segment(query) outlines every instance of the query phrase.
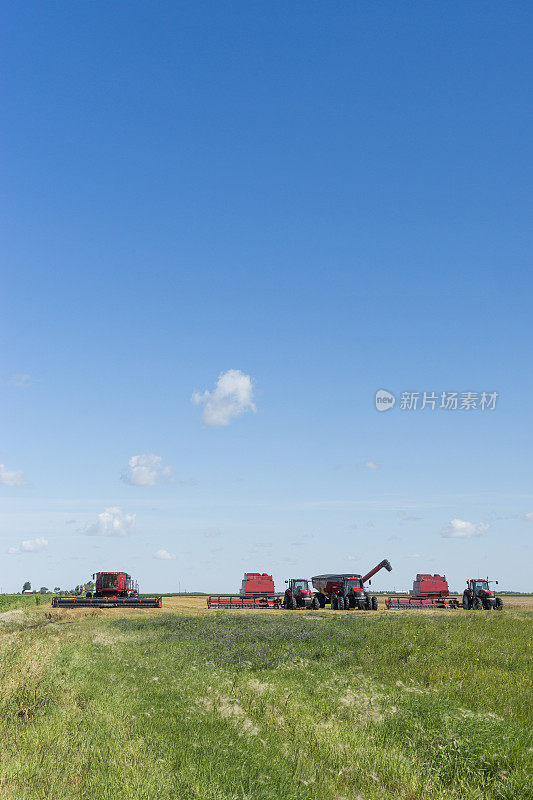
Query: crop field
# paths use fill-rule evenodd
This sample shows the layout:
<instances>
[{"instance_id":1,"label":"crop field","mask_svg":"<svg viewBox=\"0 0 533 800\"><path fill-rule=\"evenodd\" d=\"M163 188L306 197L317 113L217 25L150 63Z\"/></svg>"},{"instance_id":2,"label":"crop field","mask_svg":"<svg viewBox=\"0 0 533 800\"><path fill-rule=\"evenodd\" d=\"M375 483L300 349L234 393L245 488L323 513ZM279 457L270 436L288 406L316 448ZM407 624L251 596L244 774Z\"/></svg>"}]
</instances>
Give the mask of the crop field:
<instances>
[{"instance_id":1,"label":"crop field","mask_svg":"<svg viewBox=\"0 0 533 800\"><path fill-rule=\"evenodd\" d=\"M163 610L54 610L29 598L0 598L0 796L1 800L236 800L396 800L400 798L526 800L532 796L531 755L533 750L531 700L533 598L506 598L504 612L251 612L205 611L205 598L165 598Z\"/></svg>"}]
</instances>

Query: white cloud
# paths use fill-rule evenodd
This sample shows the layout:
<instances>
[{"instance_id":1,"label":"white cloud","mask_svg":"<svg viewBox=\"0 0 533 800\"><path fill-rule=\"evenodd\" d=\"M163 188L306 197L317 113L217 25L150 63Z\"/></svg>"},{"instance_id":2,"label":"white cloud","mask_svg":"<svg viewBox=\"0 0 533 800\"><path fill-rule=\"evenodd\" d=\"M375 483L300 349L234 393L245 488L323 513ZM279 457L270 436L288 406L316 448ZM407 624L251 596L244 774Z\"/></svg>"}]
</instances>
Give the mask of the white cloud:
<instances>
[{"instance_id":1,"label":"white cloud","mask_svg":"<svg viewBox=\"0 0 533 800\"><path fill-rule=\"evenodd\" d=\"M130 485L141 486L153 486L157 484L160 479L165 479L170 482L173 478L173 472L171 467L163 465L161 457L149 452L149 454L141 454L132 456L128 462L128 466L123 472L121 476L122 480Z\"/></svg>"},{"instance_id":2,"label":"white cloud","mask_svg":"<svg viewBox=\"0 0 533 800\"><path fill-rule=\"evenodd\" d=\"M135 514L125 514L121 507L108 507L102 513L98 514L96 522L86 526L82 532L87 535L98 536L124 537L133 531L135 524Z\"/></svg>"},{"instance_id":3,"label":"white cloud","mask_svg":"<svg viewBox=\"0 0 533 800\"><path fill-rule=\"evenodd\" d=\"M26 481L22 470L9 470L4 464L0 464L0 484L11 487L22 486L28 485Z\"/></svg>"},{"instance_id":4,"label":"white cloud","mask_svg":"<svg viewBox=\"0 0 533 800\"><path fill-rule=\"evenodd\" d=\"M204 531L204 536L207 537L217 537L221 535L221 533L219 529L215 527L211 527L213 528L209 528Z\"/></svg>"},{"instance_id":5,"label":"white cloud","mask_svg":"<svg viewBox=\"0 0 533 800\"><path fill-rule=\"evenodd\" d=\"M8 384L19 387L23 387L28 386L32 383L32 377L28 374L15 374L8 379Z\"/></svg>"},{"instance_id":6,"label":"white cloud","mask_svg":"<svg viewBox=\"0 0 533 800\"><path fill-rule=\"evenodd\" d=\"M441 534L445 538L470 538L480 536L484 534L488 530L489 526L487 523L474 523L458 519L453 519L446 525Z\"/></svg>"},{"instance_id":7,"label":"white cloud","mask_svg":"<svg viewBox=\"0 0 533 800\"><path fill-rule=\"evenodd\" d=\"M368 460L362 464L362 467L368 469L373 470L377 470L381 467L372 460Z\"/></svg>"},{"instance_id":8,"label":"white cloud","mask_svg":"<svg viewBox=\"0 0 533 800\"><path fill-rule=\"evenodd\" d=\"M171 560L176 558L177 557L164 549L160 549L155 552L153 557L160 560Z\"/></svg>"},{"instance_id":9,"label":"white cloud","mask_svg":"<svg viewBox=\"0 0 533 800\"><path fill-rule=\"evenodd\" d=\"M529 520L533 520L533 512L527 512L524 516L525 519Z\"/></svg>"},{"instance_id":10,"label":"white cloud","mask_svg":"<svg viewBox=\"0 0 533 800\"><path fill-rule=\"evenodd\" d=\"M45 549L48 545L48 541L43 537L36 537L38 538L27 540L23 540L20 547L9 547L7 552L10 554L17 554L23 552L36 552Z\"/></svg>"},{"instance_id":11,"label":"white cloud","mask_svg":"<svg viewBox=\"0 0 533 800\"><path fill-rule=\"evenodd\" d=\"M206 390L203 394L198 392L193 393L191 400L196 405L203 405L202 421L209 426L227 426L231 419L235 418L248 411L256 411L253 399L253 379L239 370L231 369L219 375L215 388L212 392Z\"/></svg>"},{"instance_id":12,"label":"white cloud","mask_svg":"<svg viewBox=\"0 0 533 800\"><path fill-rule=\"evenodd\" d=\"M414 553L410 555L409 558L413 559L417 559L421 557L420 554L416 553Z\"/></svg>"}]
</instances>

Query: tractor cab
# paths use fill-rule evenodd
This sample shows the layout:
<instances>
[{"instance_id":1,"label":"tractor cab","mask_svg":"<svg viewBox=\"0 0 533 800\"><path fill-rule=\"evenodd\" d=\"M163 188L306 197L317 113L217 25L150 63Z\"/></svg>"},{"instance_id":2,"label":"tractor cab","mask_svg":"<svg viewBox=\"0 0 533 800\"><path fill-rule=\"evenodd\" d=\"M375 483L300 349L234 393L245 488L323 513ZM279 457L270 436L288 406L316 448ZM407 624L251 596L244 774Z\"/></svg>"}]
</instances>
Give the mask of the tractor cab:
<instances>
[{"instance_id":1,"label":"tractor cab","mask_svg":"<svg viewBox=\"0 0 533 800\"><path fill-rule=\"evenodd\" d=\"M488 579L472 579L467 582L473 597L494 597L494 592L490 588Z\"/></svg>"},{"instance_id":2,"label":"tractor cab","mask_svg":"<svg viewBox=\"0 0 533 800\"><path fill-rule=\"evenodd\" d=\"M300 597L311 594L309 587L308 579L290 579L288 583L288 591L292 592L293 596Z\"/></svg>"}]
</instances>

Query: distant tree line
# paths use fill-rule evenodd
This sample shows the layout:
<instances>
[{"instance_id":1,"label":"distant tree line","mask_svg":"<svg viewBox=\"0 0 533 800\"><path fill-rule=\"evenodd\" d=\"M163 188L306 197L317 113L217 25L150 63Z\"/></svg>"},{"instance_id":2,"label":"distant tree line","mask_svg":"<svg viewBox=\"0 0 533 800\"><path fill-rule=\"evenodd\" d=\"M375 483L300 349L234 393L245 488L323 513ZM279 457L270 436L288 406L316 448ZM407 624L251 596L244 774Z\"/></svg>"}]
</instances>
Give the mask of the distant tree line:
<instances>
[{"instance_id":1,"label":"distant tree line","mask_svg":"<svg viewBox=\"0 0 533 800\"><path fill-rule=\"evenodd\" d=\"M75 588L69 589L63 589L58 586L54 587L53 592L48 587L44 586L40 587L38 594L56 594L72 596L73 595L78 596L86 593L87 592L94 592L95 586L94 582L91 580L84 584L77 585ZM22 592L31 591L31 582L27 581L23 583Z\"/></svg>"}]
</instances>

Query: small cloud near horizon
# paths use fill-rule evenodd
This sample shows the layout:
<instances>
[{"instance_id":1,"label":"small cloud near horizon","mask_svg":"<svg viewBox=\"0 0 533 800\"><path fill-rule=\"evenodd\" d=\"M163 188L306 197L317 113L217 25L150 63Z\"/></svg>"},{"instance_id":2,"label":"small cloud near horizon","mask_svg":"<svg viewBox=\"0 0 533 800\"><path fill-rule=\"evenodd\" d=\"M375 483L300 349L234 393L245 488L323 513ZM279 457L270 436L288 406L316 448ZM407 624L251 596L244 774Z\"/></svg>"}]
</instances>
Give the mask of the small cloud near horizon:
<instances>
[{"instance_id":1,"label":"small cloud near horizon","mask_svg":"<svg viewBox=\"0 0 533 800\"><path fill-rule=\"evenodd\" d=\"M96 536L124 537L134 531L136 514L126 514L121 507L107 507L103 512L97 515L97 521L84 527L81 532L86 535Z\"/></svg>"},{"instance_id":2,"label":"small cloud near horizon","mask_svg":"<svg viewBox=\"0 0 533 800\"><path fill-rule=\"evenodd\" d=\"M456 518L448 523L442 530L441 535L444 538L459 538L464 539L481 536L486 533L490 526L486 523L474 523Z\"/></svg>"},{"instance_id":3,"label":"small cloud near horizon","mask_svg":"<svg viewBox=\"0 0 533 800\"><path fill-rule=\"evenodd\" d=\"M153 453L145 453L132 456L128 461L128 465L123 471L121 475L121 480L129 485L138 486L155 486L159 481L174 482L172 467L163 464L162 456L158 456Z\"/></svg>"},{"instance_id":4,"label":"small cloud near horizon","mask_svg":"<svg viewBox=\"0 0 533 800\"><path fill-rule=\"evenodd\" d=\"M172 560L176 559L176 556L168 551L164 549L160 549L155 552L153 556L155 559L162 560Z\"/></svg>"},{"instance_id":5,"label":"small cloud near horizon","mask_svg":"<svg viewBox=\"0 0 533 800\"><path fill-rule=\"evenodd\" d=\"M19 546L9 547L7 553L10 554L16 554L33 552L37 552L45 549L48 545L48 540L43 537L38 537L34 539L23 540Z\"/></svg>"},{"instance_id":6,"label":"small cloud near horizon","mask_svg":"<svg viewBox=\"0 0 533 800\"><path fill-rule=\"evenodd\" d=\"M28 483L25 478L23 470L9 470L5 464L0 464L0 484L10 487L28 486Z\"/></svg>"}]
</instances>

